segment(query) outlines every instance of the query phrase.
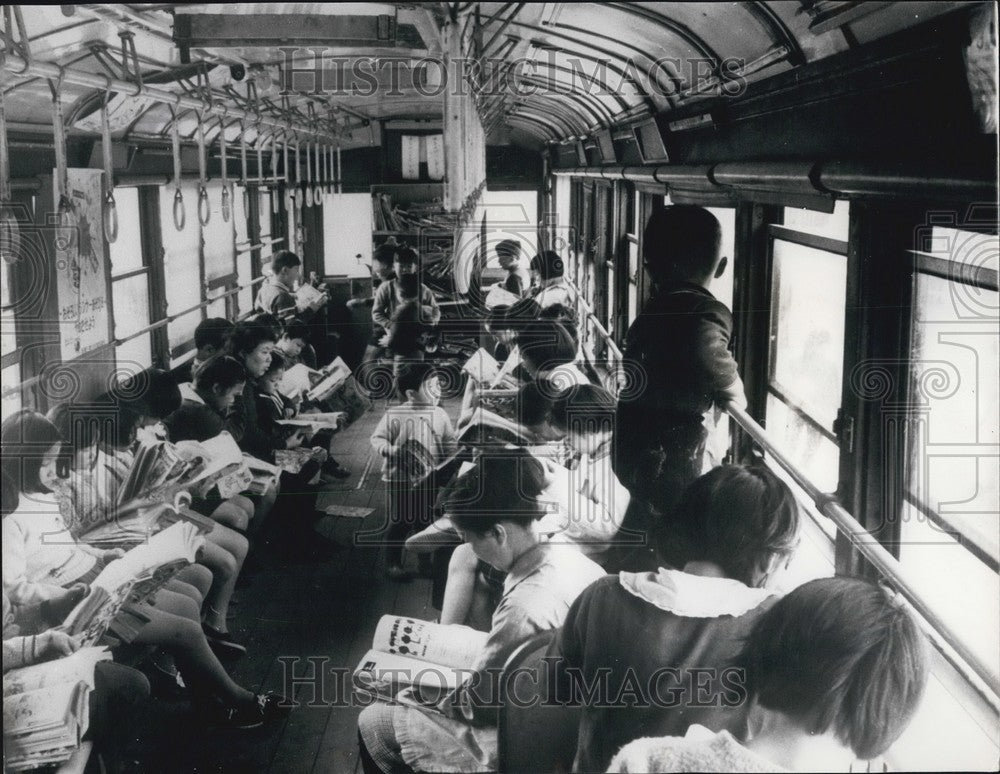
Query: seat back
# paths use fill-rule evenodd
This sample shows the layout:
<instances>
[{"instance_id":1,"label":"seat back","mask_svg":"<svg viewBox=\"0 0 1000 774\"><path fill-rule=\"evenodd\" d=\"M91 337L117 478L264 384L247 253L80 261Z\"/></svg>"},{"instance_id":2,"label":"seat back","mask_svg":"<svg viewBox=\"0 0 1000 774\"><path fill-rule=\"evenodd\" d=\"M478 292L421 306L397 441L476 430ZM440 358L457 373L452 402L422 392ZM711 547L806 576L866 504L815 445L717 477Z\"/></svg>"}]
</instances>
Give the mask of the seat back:
<instances>
[{"instance_id":1,"label":"seat back","mask_svg":"<svg viewBox=\"0 0 1000 774\"><path fill-rule=\"evenodd\" d=\"M518 647L505 664L500 684L500 707L498 723L498 772L570 772L574 758L581 710L577 707L545 704L547 675L542 660L556 632L550 631L538 634Z\"/></svg>"}]
</instances>

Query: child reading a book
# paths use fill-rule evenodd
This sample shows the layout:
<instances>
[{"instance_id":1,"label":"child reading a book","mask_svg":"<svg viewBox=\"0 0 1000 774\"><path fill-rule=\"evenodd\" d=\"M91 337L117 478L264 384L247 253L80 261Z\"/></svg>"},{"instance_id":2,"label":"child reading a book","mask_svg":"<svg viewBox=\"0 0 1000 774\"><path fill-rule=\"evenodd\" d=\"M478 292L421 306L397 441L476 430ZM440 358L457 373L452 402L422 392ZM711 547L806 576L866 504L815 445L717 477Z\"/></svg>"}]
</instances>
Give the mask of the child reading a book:
<instances>
[{"instance_id":1,"label":"child reading a book","mask_svg":"<svg viewBox=\"0 0 1000 774\"><path fill-rule=\"evenodd\" d=\"M2 462L3 473L18 496L16 507L2 519L3 589L15 606L63 599L75 584L86 584L97 578L106 563L123 555L120 549L105 552L77 542L67 530L51 490L58 480L57 466L64 442L54 425L39 414L22 409L3 422L0 437L5 453ZM236 728L252 728L261 725L276 709L281 697L254 695L231 680L211 648L200 623L200 601L212 575L204 568L192 564L154 594L152 601L128 603L111 623L109 632L122 641L161 646L174 656L194 697L204 703L222 721Z\"/></svg>"},{"instance_id":2,"label":"child reading a book","mask_svg":"<svg viewBox=\"0 0 1000 774\"><path fill-rule=\"evenodd\" d=\"M248 378L246 369L241 361L229 355L218 355L205 364L198 372L193 383L179 385L184 405L204 405L211 409L226 423L236 403L241 397ZM250 524L241 525L235 522L248 520L258 526L272 509L277 495L277 489L268 488L254 498L244 495L231 498L230 502L239 506L246 514L246 519L233 516L233 520L221 520L218 513L213 515L216 519L236 528L246 530ZM201 440L186 433L177 439Z\"/></svg>"},{"instance_id":3,"label":"child reading a book","mask_svg":"<svg viewBox=\"0 0 1000 774\"><path fill-rule=\"evenodd\" d=\"M404 275L411 275L419 277L420 260L416 251L405 246L395 252L393 265L395 277L382 283L375 293L372 311L373 324L381 327L387 332L379 341L379 346L388 346L390 339L394 313L405 302L401 294L401 280ZM416 301L419 307L419 319L424 325L437 326L442 315L432 292L425 284L420 283ZM418 359L424 357L422 347L414 357ZM397 357L398 362L403 358Z\"/></svg>"},{"instance_id":4,"label":"child reading a book","mask_svg":"<svg viewBox=\"0 0 1000 774\"><path fill-rule=\"evenodd\" d=\"M233 323L224 318L207 318L199 323L194 332L194 336L196 351L189 368L185 368L180 371L178 382L190 382L200 367L224 350L226 340L233 328Z\"/></svg>"},{"instance_id":5,"label":"child reading a book","mask_svg":"<svg viewBox=\"0 0 1000 774\"><path fill-rule=\"evenodd\" d=\"M135 710L150 696L149 680L139 671L108 659L93 664L93 687L88 696L88 729L82 740L92 740L105 763L115 770L120 747L129 737ZM45 605L14 608L7 595L3 593L3 671L5 675L5 702L6 698L6 677L10 671L63 658L78 650L78 643L66 633L49 627L65 619L77 601L83 598L86 588L81 586L79 594L67 597L72 603L44 610ZM19 731L17 725L4 725L5 736ZM71 675L70 679L86 679L89 674ZM14 756L13 749L7 748L8 764ZM54 663L49 678L60 668ZM39 699L47 704L50 698L43 694ZM68 722L78 722L83 719L72 718Z\"/></svg>"},{"instance_id":6,"label":"child reading a book","mask_svg":"<svg viewBox=\"0 0 1000 774\"><path fill-rule=\"evenodd\" d=\"M222 500L210 504L211 510L206 509L214 520L217 512L220 517L206 536L206 544L198 562L211 572L210 585L204 595L204 627L213 647L222 657L237 658L245 654L245 648L234 641L228 633L226 619L235 584L248 552L248 540L225 522L236 520L246 524L247 515L242 507ZM71 474L57 477L49 488L55 489L74 528L73 535L85 541L87 532L117 518L122 506L128 505L115 500L100 500L95 508L86 496L90 490L84 485L88 471L75 469ZM63 450L69 459L79 459L78 446L96 441L86 430L94 425L86 421L86 417L66 406L52 411L59 423L56 427L63 441ZM153 401L142 408L134 407L120 414L125 418L136 418L136 422L153 420L147 413L162 409Z\"/></svg>"},{"instance_id":7,"label":"child reading a book","mask_svg":"<svg viewBox=\"0 0 1000 774\"><path fill-rule=\"evenodd\" d=\"M918 708L929 674L927 643L911 614L889 591L865 580L835 577L813 580L793 590L757 619L736 662L745 666L749 708L746 739L741 742L726 730L716 732L694 723L684 736L640 738L624 746L611 762L610 772L681 771L756 772L850 770L854 761L880 757L904 731Z\"/></svg>"},{"instance_id":8,"label":"child reading a book","mask_svg":"<svg viewBox=\"0 0 1000 774\"><path fill-rule=\"evenodd\" d=\"M328 450L317 443L313 444L304 428L288 428L278 423L297 414L296 405L277 390L285 371L284 357L272 351L269 364L255 381L256 395L256 412L258 427L268 440L269 452L262 459L269 462L277 462L282 450L302 450L309 455L298 471L282 470L280 477L281 497L276 505L279 521L284 522L284 529L274 535L279 548L294 554L310 553L317 558L329 558L337 548L335 544L312 529L322 516L315 509L320 484L330 482L328 477L319 478L328 459Z\"/></svg>"},{"instance_id":9,"label":"child reading a book","mask_svg":"<svg viewBox=\"0 0 1000 774\"><path fill-rule=\"evenodd\" d=\"M280 421L294 418L298 413L297 403L280 393L279 388L286 369L286 360L275 350L271 355L271 361L263 375L256 380L257 390L257 412L260 425L272 440L273 449L289 449L308 448L311 452L311 458L299 473L304 483L314 478L328 458L329 433L318 433L311 435L306 428L281 426Z\"/></svg>"},{"instance_id":10,"label":"child reading a book","mask_svg":"<svg viewBox=\"0 0 1000 774\"><path fill-rule=\"evenodd\" d=\"M386 484L386 498L389 521L386 537L387 576L394 580L404 580L408 578L402 566L402 549L407 535L428 525L434 494L430 479L434 468L457 450L454 428L448 415L440 406L440 383L433 366L423 360L404 364L396 380L397 393L405 400L400 406L390 407L380 421L371 438L372 447L383 459L382 479Z\"/></svg>"},{"instance_id":11,"label":"child reading a book","mask_svg":"<svg viewBox=\"0 0 1000 774\"><path fill-rule=\"evenodd\" d=\"M434 714L415 707L377 702L364 709L358 721L366 772L392 772L404 764L418 771L496 771L498 697L495 676L518 645L537 633L559 627L578 594L604 574L600 567L576 550L543 542L535 527L545 509L539 499L546 481L541 464L526 451L506 449L482 454L472 471L457 479L442 507L476 555L507 574L503 595L492 620L487 641L472 664L470 677L436 705Z\"/></svg>"},{"instance_id":12,"label":"child reading a book","mask_svg":"<svg viewBox=\"0 0 1000 774\"><path fill-rule=\"evenodd\" d=\"M522 327L518 332L517 341L524 367L533 380L545 385L553 395L570 386L589 383L589 379L576 364L577 354L577 344L570 330L558 321L540 318Z\"/></svg>"},{"instance_id":13,"label":"child reading a book","mask_svg":"<svg viewBox=\"0 0 1000 774\"><path fill-rule=\"evenodd\" d=\"M623 521L629 501L629 494L612 471L611 450L616 402L615 397L602 387L586 384L571 387L556 397L552 404L551 421L554 427L565 435L566 443L577 454L575 467L559 479L549 491L568 506L563 528L550 539L567 541L579 546L583 551L597 560L610 546Z\"/></svg>"}]
</instances>

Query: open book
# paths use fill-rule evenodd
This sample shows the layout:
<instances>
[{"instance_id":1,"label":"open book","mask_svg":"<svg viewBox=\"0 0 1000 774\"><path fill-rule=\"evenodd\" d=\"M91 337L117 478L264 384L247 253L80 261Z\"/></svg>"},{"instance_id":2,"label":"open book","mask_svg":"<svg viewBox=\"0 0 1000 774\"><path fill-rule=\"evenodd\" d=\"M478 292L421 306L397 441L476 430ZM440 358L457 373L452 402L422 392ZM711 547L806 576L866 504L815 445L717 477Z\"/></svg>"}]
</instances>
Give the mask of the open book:
<instances>
[{"instance_id":1,"label":"open book","mask_svg":"<svg viewBox=\"0 0 1000 774\"><path fill-rule=\"evenodd\" d=\"M15 771L62 763L69 759L81 742L89 723L89 695L94 687L94 672L97 662L112 658L107 648L87 647L63 658L10 671L3 677L3 725L5 770Z\"/></svg>"},{"instance_id":2,"label":"open book","mask_svg":"<svg viewBox=\"0 0 1000 774\"><path fill-rule=\"evenodd\" d=\"M316 402L324 400L351 377L351 370L341 358L337 357L330 364L319 370L312 369L301 363L297 364L286 370L278 387L279 391L288 398L295 399L301 395L311 402Z\"/></svg>"},{"instance_id":3,"label":"open book","mask_svg":"<svg viewBox=\"0 0 1000 774\"><path fill-rule=\"evenodd\" d=\"M136 500L120 506L102 522L78 535L79 541L92 545L104 547L113 547L141 543L166 526L183 518L184 514L191 512L201 521L205 518L190 510L191 496L185 491L178 491L172 501Z\"/></svg>"},{"instance_id":4,"label":"open book","mask_svg":"<svg viewBox=\"0 0 1000 774\"><path fill-rule=\"evenodd\" d=\"M242 464L242 457L238 445L226 430L217 436L204 442L185 441L175 444L160 442L142 445L136 453L134 460L118 492L117 501L119 505L139 500L172 501L179 490L191 490L202 495L220 479L237 471Z\"/></svg>"},{"instance_id":5,"label":"open book","mask_svg":"<svg viewBox=\"0 0 1000 774\"><path fill-rule=\"evenodd\" d=\"M280 469L292 474L299 474L305 465L312 457L312 448L296 448L294 449L279 449L274 452L275 460L276 464Z\"/></svg>"},{"instance_id":6,"label":"open book","mask_svg":"<svg viewBox=\"0 0 1000 774\"><path fill-rule=\"evenodd\" d=\"M484 348L480 348L469 359L462 368L478 383L480 389L494 389L516 390L518 385L511 373L522 362L519 351L516 347L502 365Z\"/></svg>"},{"instance_id":7,"label":"open book","mask_svg":"<svg viewBox=\"0 0 1000 774\"><path fill-rule=\"evenodd\" d=\"M250 455L244 454L244 461L251 474L252 479L246 490L250 493L260 495L277 484L282 469L276 465L259 459Z\"/></svg>"},{"instance_id":8,"label":"open book","mask_svg":"<svg viewBox=\"0 0 1000 774\"><path fill-rule=\"evenodd\" d=\"M463 367L463 370L469 374L478 384L491 384L500 372L500 365L496 359L484 348L479 348L469 359Z\"/></svg>"},{"instance_id":9,"label":"open book","mask_svg":"<svg viewBox=\"0 0 1000 774\"><path fill-rule=\"evenodd\" d=\"M354 673L353 682L355 689L364 694L390 701L396 700L400 691L412 687L417 689L422 703L433 704L464 681L488 638L488 634L465 626L455 625L442 625L416 619L386 615L378 621L371 648L361 660Z\"/></svg>"},{"instance_id":10,"label":"open book","mask_svg":"<svg viewBox=\"0 0 1000 774\"><path fill-rule=\"evenodd\" d=\"M486 408L480 407L474 410L469 420L456 430L459 444L478 445L506 444L525 445L533 440L529 430L517 422L502 416Z\"/></svg>"},{"instance_id":11,"label":"open book","mask_svg":"<svg viewBox=\"0 0 1000 774\"><path fill-rule=\"evenodd\" d=\"M276 424L294 429L301 428L306 429L311 435L323 429L338 429L346 420L347 412L327 412L325 413L303 413L291 419L276 420Z\"/></svg>"},{"instance_id":12,"label":"open book","mask_svg":"<svg viewBox=\"0 0 1000 774\"><path fill-rule=\"evenodd\" d=\"M183 567L194 562L205 539L193 523L177 522L151 537L144 543L130 550L121 558L110 562L90 585L90 592L72 611L60 627L76 639L82 645L93 645L101 638L115 617L126 603L144 601L158 590Z\"/></svg>"},{"instance_id":13,"label":"open book","mask_svg":"<svg viewBox=\"0 0 1000 774\"><path fill-rule=\"evenodd\" d=\"M312 308L318 308L323 298L323 294L310 284L303 282L295 292L296 304L296 310L301 311Z\"/></svg>"},{"instance_id":14,"label":"open book","mask_svg":"<svg viewBox=\"0 0 1000 774\"><path fill-rule=\"evenodd\" d=\"M501 284L497 283L492 286L486 295L484 301L485 306L489 309L499 306L512 306L522 299L520 297L506 290Z\"/></svg>"}]
</instances>

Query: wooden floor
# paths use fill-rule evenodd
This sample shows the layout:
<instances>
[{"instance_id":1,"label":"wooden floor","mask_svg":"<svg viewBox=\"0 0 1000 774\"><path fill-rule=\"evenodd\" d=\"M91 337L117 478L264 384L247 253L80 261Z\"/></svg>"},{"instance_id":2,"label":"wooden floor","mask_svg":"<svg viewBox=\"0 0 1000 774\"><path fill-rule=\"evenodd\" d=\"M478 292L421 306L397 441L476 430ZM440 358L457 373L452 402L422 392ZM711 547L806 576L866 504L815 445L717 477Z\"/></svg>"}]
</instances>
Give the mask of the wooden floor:
<instances>
[{"instance_id":1,"label":"wooden floor","mask_svg":"<svg viewBox=\"0 0 1000 774\"><path fill-rule=\"evenodd\" d=\"M418 579L408 583L392 583L383 577L383 558L378 547L355 545L355 533L379 528L385 516L383 485L376 465L361 482L370 449L369 438L385 407L384 401L340 433L334 446L338 461L352 470L352 476L321 497L318 507L334 503L374 507L375 511L365 519L324 518L317 529L345 546L327 563L279 564L269 561L248 586L238 590L229 629L249 649L246 657L230 667L230 674L242 685L256 692L275 691L287 693L285 674L320 675L320 680L295 685L294 697L300 704L287 718L258 731L240 732L204 728L195 720L186 699L149 701L137 723L139 734L127 757L136 759L142 772L360 772L356 740L356 720L361 708L351 706L349 675L368 649L378 618L387 612L435 619L439 612L430 605L430 581ZM454 417L457 404L444 406Z\"/></svg>"}]
</instances>

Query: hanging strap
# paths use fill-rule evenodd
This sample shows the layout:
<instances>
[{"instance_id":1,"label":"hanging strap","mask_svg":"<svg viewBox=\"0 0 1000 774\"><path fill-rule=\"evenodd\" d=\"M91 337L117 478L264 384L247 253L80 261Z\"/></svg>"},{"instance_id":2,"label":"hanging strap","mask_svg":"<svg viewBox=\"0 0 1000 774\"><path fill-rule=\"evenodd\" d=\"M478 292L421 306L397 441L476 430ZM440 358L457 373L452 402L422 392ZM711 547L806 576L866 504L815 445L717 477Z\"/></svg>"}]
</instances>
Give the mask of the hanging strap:
<instances>
[{"instance_id":1,"label":"hanging strap","mask_svg":"<svg viewBox=\"0 0 1000 774\"><path fill-rule=\"evenodd\" d=\"M314 203L314 195L312 183L312 165L311 161L312 153L311 148L308 142L305 149L306 163L305 186L305 206L312 207Z\"/></svg>"},{"instance_id":2,"label":"hanging strap","mask_svg":"<svg viewBox=\"0 0 1000 774\"><path fill-rule=\"evenodd\" d=\"M317 140L314 146L315 156L315 165L316 173L314 187L314 202L317 206L321 204L322 190L322 178L323 178L321 162L321 143Z\"/></svg>"},{"instance_id":3,"label":"hanging strap","mask_svg":"<svg viewBox=\"0 0 1000 774\"><path fill-rule=\"evenodd\" d=\"M221 202L221 212L224 222L229 222L231 211L231 195L228 177L227 160L227 143L225 134L226 130L225 119L228 112L228 107L224 107L224 111L223 115L219 120L220 160L221 168L222 187Z\"/></svg>"},{"instance_id":4,"label":"hanging strap","mask_svg":"<svg viewBox=\"0 0 1000 774\"><path fill-rule=\"evenodd\" d=\"M66 155L64 122L61 98L63 73L61 69L59 78L54 81L49 78L48 82L52 96L53 129L56 160L56 168L55 195L58 212L62 213L73 208L67 195L68 185L68 177Z\"/></svg>"},{"instance_id":5,"label":"hanging strap","mask_svg":"<svg viewBox=\"0 0 1000 774\"><path fill-rule=\"evenodd\" d=\"M114 181L110 123L108 108L111 95L109 78L109 87L106 91L101 109L101 127L103 160L106 188L103 211L105 237L109 243L115 243L118 233L118 219L114 194Z\"/></svg>"},{"instance_id":6,"label":"hanging strap","mask_svg":"<svg viewBox=\"0 0 1000 774\"><path fill-rule=\"evenodd\" d=\"M271 181L275 186L278 182L278 132L277 130L272 134L271 143Z\"/></svg>"},{"instance_id":7,"label":"hanging strap","mask_svg":"<svg viewBox=\"0 0 1000 774\"><path fill-rule=\"evenodd\" d=\"M246 126L244 120L240 120L240 145L241 167L241 177L242 193L245 212L249 212L249 193L247 187L248 183L247 178L247 158L246 135Z\"/></svg>"},{"instance_id":8,"label":"hanging strap","mask_svg":"<svg viewBox=\"0 0 1000 774\"><path fill-rule=\"evenodd\" d=\"M338 194L342 192L342 182L341 177L342 173L341 160L341 150L338 143L336 150L336 190Z\"/></svg>"},{"instance_id":9,"label":"hanging strap","mask_svg":"<svg viewBox=\"0 0 1000 774\"><path fill-rule=\"evenodd\" d=\"M176 108L171 105L170 110L172 118L171 125L171 138L175 192L173 206L173 219L176 231L182 231L185 225L186 217L181 187L182 183L181 176L181 160L178 112Z\"/></svg>"},{"instance_id":10,"label":"hanging strap","mask_svg":"<svg viewBox=\"0 0 1000 774\"><path fill-rule=\"evenodd\" d=\"M300 180L301 164L300 141L296 135L295 152L296 191L295 198L295 204L298 209L301 209L303 204L303 196L299 191L301 180Z\"/></svg>"},{"instance_id":11,"label":"hanging strap","mask_svg":"<svg viewBox=\"0 0 1000 774\"><path fill-rule=\"evenodd\" d=\"M198 194L198 217L202 226L207 226L210 220L210 207L207 189L207 169L204 124L200 110L195 112L197 123L197 130L196 134L198 150L199 183Z\"/></svg>"}]
</instances>

